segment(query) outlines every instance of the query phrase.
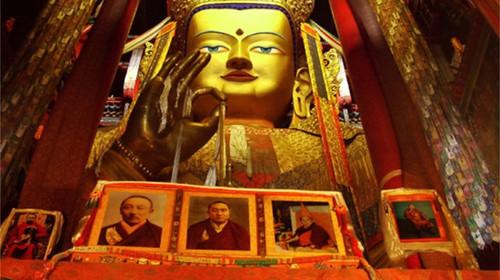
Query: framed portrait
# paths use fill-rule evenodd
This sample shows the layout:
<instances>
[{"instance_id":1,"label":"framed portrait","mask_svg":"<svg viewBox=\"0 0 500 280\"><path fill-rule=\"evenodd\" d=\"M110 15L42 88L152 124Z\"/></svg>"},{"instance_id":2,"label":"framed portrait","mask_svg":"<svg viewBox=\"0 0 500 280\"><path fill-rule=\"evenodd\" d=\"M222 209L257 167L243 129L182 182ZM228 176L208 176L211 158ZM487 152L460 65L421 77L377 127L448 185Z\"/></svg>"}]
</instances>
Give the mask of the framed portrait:
<instances>
[{"instance_id":1,"label":"framed portrait","mask_svg":"<svg viewBox=\"0 0 500 280\"><path fill-rule=\"evenodd\" d=\"M295 195L275 195L264 198L266 221L266 247L268 255L285 255L304 256L318 254L331 254L346 255L344 243L335 211L334 212L333 196L327 196L323 197L319 196Z\"/></svg>"},{"instance_id":2,"label":"framed portrait","mask_svg":"<svg viewBox=\"0 0 500 280\"><path fill-rule=\"evenodd\" d=\"M175 190L170 190L149 188L138 185L127 187L112 184L104 187L92 227L88 245L91 246L114 246L127 247L127 249L139 249L144 251L161 250L167 250L171 231L171 224L175 195Z\"/></svg>"},{"instance_id":3,"label":"framed portrait","mask_svg":"<svg viewBox=\"0 0 500 280\"><path fill-rule=\"evenodd\" d=\"M0 232L0 244L2 256L23 259L37 259L46 260L50 255L60 236L63 222L63 218L61 213L57 211L50 211L35 209L13 209L8 217L2 225Z\"/></svg>"},{"instance_id":4,"label":"framed portrait","mask_svg":"<svg viewBox=\"0 0 500 280\"><path fill-rule=\"evenodd\" d=\"M418 242L441 241L446 241L447 237L445 227L443 223L442 218L437 206L434 197L426 194L422 194L418 195L396 195L388 197L388 204L390 205L392 212L392 218L396 226L398 237L401 242Z\"/></svg>"},{"instance_id":5,"label":"framed portrait","mask_svg":"<svg viewBox=\"0 0 500 280\"><path fill-rule=\"evenodd\" d=\"M423 266L429 268L437 264L441 266L445 264L450 267L471 268L477 267L477 262L460 229L454 220L445 201L439 195L435 189L420 189L398 188L399 189L382 190L381 197L380 218L386 252L390 262L390 266L399 267L407 267L406 259L412 255L418 254Z\"/></svg>"},{"instance_id":6,"label":"framed portrait","mask_svg":"<svg viewBox=\"0 0 500 280\"><path fill-rule=\"evenodd\" d=\"M318 258L332 265L357 267L359 258L349 259L353 244L358 245L358 240L352 232L345 202L340 192L325 192L230 188L218 188L183 184L144 182L114 182L100 181L90 196L88 214L82 218L82 230L77 232L78 240L74 248L72 261L97 262L138 262L190 264L244 266L254 265L263 266L287 264L291 261L303 263L318 262Z\"/></svg>"},{"instance_id":7,"label":"framed portrait","mask_svg":"<svg viewBox=\"0 0 500 280\"><path fill-rule=\"evenodd\" d=\"M255 197L253 194L238 193L238 194L210 192L194 192L186 191L184 194L179 233L179 252L184 252L196 254L233 255L257 255L257 250L256 240Z\"/></svg>"}]
</instances>

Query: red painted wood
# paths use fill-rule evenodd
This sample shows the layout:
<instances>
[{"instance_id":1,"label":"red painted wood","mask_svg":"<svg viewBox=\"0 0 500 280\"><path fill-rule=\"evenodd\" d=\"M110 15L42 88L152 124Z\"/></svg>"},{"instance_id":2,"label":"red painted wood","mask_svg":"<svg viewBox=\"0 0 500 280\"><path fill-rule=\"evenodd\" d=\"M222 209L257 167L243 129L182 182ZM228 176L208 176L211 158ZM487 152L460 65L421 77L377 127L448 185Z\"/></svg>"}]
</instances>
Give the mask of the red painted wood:
<instances>
[{"instance_id":1,"label":"red painted wood","mask_svg":"<svg viewBox=\"0 0 500 280\"><path fill-rule=\"evenodd\" d=\"M396 138L387 107L382 88L370 56L361 36L359 28L347 0L330 0L330 4L335 21L342 44L344 53L344 57L351 82L353 93L359 108L363 124L367 137L367 141L378 182L380 182L390 171L401 169L400 155ZM402 187L402 176L395 176L381 187L388 188L393 188Z\"/></svg>"},{"instance_id":2,"label":"red painted wood","mask_svg":"<svg viewBox=\"0 0 500 280\"><path fill-rule=\"evenodd\" d=\"M478 8L488 23L492 28L496 34L498 36L499 36L499 32L500 20L499 16L500 4L497 0L473 0L474 3Z\"/></svg>"},{"instance_id":3,"label":"red painted wood","mask_svg":"<svg viewBox=\"0 0 500 280\"><path fill-rule=\"evenodd\" d=\"M128 33L138 5L139 0L127 1L105 1L95 25L72 72L59 96L44 133L35 151L26 181L22 190L19 207L28 208L38 208L62 211L68 224L66 232L71 233L73 224L77 219L76 215L83 207L82 202L78 202L78 196L85 192L82 186L85 165L88 157L102 111L109 92Z\"/></svg>"},{"instance_id":4,"label":"red painted wood","mask_svg":"<svg viewBox=\"0 0 500 280\"><path fill-rule=\"evenodd\" d=\"M371 59L382 89L395 133L401 160L403 187L420 188L435 188L444 196L441 178L435 167L431 151L427 144L419 110L415 106L397 65L379 25L374 10L368 0L348 0L353 13L356 17L358 26L365 31L361 34Z\"/></svg>"}]
</instances>

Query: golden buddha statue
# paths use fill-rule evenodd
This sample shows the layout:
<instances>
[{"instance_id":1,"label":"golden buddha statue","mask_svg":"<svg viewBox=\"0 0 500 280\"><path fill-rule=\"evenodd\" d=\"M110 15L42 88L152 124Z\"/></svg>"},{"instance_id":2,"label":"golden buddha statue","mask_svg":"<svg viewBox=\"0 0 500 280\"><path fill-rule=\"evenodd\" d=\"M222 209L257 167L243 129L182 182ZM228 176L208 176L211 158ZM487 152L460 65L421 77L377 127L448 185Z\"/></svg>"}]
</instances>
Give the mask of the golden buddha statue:
<instances>
[{"instance_id":1,"label":"golden buddha statue","mask_svg":"<svg viewBox=\"0 0 500 280\"><path fill-rule=\"evenodd\" d=\"M342 136L349 144L344 160L349 160L348 180L332 180L332 166L340 162L331 159L329 153L346 152L334 150L325 140L320 125L332 127L336 116L321 120L319 110L322 101L312 104L312 92L316 87L307 67L300 36L300 25L310 16L314 0L171 0L170 13L177 24L175 43L176 52L170 52L157 76L147 83L132 108L122 133L117 137L99 136L94 144L90 162L96 169L98 178L106 180L149 180L208 185L210 175L218 161L218 186L224 186L331 191L338 190L348 194L350 212L353 216L353 223L363 227L362 219L371 223L371 230L377 227L377 204L380 199L380 190L373 169L362 129L341 124ZM371 236L362 227L359 236L365 240ZM98 164L92 163L92 158L99 158ZM109 148L103 154L102 147ZM331 150L325 152L327 145ZM331 70L326 75L333 75Z\"/></svg>"},{"instance_id":2,"label":"golden buddha statue","mask_svg":"<svg viewBox=\"0 0 500 280\"><path fill-rule=\"evenodd\" d=\"M308 96L312 87L300 44L300 24L307 19L313 8L313 0L302 1L284 0L241 1L235 0L215 1L199 0L186 1L174 0L170 8L171 14L178 24L176 43L176 48L187 55L183 60L179 54L171 55L167 58L160 72L142 91L130 116L125 132L101 158L98 170L98 178L110 180L169 180L179 138L182 144L178 183L204 184L207 174L214 163L214 156L218 140L213 136L220 124L219 119L224 118L224 140L227 144L224 152L227 159L226 181L219 181L219 185L228 185L246 187L285 188L316 190L335 190L336 186L329 176L317 119L315 113L301 114L294 113L291 125L289 112L301 106L292 106L292 93ZM186 102L192 102L192 115L183 113ZM302 110L311 108L310 104L301 104ZM377 197L379 190L373 189Z\"/></svg>"}]
</instances>

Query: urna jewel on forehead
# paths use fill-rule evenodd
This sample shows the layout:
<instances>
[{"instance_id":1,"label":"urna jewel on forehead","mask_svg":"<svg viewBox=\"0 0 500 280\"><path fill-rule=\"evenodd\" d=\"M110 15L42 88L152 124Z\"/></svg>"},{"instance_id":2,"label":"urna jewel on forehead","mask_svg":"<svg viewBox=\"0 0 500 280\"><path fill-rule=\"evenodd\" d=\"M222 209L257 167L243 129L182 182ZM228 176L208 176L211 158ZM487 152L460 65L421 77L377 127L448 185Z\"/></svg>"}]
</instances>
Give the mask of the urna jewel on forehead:
<instances>
[{"instance_id":1,"label":"urna jewel on forehead","mask_svg":"<svg viewBox=\"0 0 500 280\"><path fill-rule=\"evenodd\" d=\"M296 34L300 34L300 24L308 19L314 7L314 0L244 0L240 1L236 0L169 0L169 13L178 24L178 28L177 37L181 42L180 46L185 46L185 36L189 21L192 15L198 11L206 9L222 9L226 8L231 9L274 9L283 11L290 20Z\"/></svg>"}]
</instances>

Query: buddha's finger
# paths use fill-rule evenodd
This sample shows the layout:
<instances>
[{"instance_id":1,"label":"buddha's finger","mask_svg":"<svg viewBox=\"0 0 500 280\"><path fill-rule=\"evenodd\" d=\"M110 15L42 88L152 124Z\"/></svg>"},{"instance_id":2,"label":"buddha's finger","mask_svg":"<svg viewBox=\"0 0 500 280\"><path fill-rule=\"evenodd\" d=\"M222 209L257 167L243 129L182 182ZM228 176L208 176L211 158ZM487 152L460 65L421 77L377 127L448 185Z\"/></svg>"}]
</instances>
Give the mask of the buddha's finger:
<instances>
[{"instance_id":1,"label":"buddha's finger","mask_svg":"<svg viewBox=\"0 0 500 280\"><path fill-rule=\"evenodd\" d=\"M157 121L154 119L158 118L158 113L153 109L157 107L152 105L156 102L164 87L163 81L160 79L154 79L149 81L145 87L140 93L137 101L134 107L133 106L131 115L127 125L127 130L134 130L137 132L144 131L148 130L157 126Z\"/></svg>"},{"instance_id":2,"label":"buddha's finger","mask_svg":"<svg viewBox=\"0 0 500 280\"><path fill-rule=\"evenodd\" d=\"M208 53L202 53L198 59L193 63L193 67L189 69L188 70L187 74L181 80L179 83L178 88L179 88L181 92L185 91L189 85L198 75L202 70L209 62L212 56Z\"/></svg>"},{"instance_id":3,"label":"buddha's finger","mask_svg":"<svg viewBox=\"0 0 500 280\"><path fill-rule=\"evenodd\" d=\"M176 92L176 100L177 98L176 104L184 104L186 98L191 98L187 96L192 92L188 91L188 87L191 82L198 74L208 63L210 59L210 54L202 54L193 62L192 67L187 75L183 76L184 78L180 79L177 85ZM175 114L178 119L184 113L184 109L180 110L177 109Z\"/></svg>"},{"instance_id":4,"label":"buddha's finger","mask_svg":"<svg viewBox=\"0 0 500 280\"><path fill-rule=\"evenodd\" d=\"M188 87L189 83L188 79L193 79L194 75L190 78L185 75L184 74L180 80L177 83L176 87L169 98L169 108L170 114L173 114L175 120L179 119L183 116L189 116L190 114L191 102L188 100L192 94ZM189 69L189 73L199 73L203 67L207 64L210 58L209 54L200 54L192 63ZM190 104L186 104L187 101ZM172 107L170 104L174 104Z\"/></svg>"},{"instance_id":5,"label":"buddha's finger","mask_svg":"<svg viewBox=\"0 0 500 280\"><path fill-rule=\"evenodd\" d=\"M164 63L158 75L154 79L150 80L140 94L131 117L132 121L140 116L145 116L149 121L149 123L154 123L153 119L158 117L155 111L150 110L156 107L151 105L158 101L159 98L165 87L164 79L175 65L181 58L181 53L177 53L172 56L169 56ZM138 121L142 123L142 119Z\"/></svg>"},{"instance_id":6,"label":"buddha's finger","mask_svg":"<svg viewBox=\"0 0 500 280\"><path fill-rule=\"evenodd\" d=\"M181 58L181 54L180 52L176 52L174 55L167 57L167 58L163 64L161 69L157 75L163 79L165 79L172 69Z\"/></svg>"},{"instance_id":7,"label":"buddha's finger","mask_svg":"<svg viewBox=\"0 0 500 280\"><path fill-rule=\"evenodd\" d=\"M200 55L200 51L196 50L191 54L177 67L176 67L172 70L171 79L173 84L176 84L181 77L185 75L185 73L188 69L192 67L193 62L197 60Z\"/></svg>"},{"instance_id":8,"label":"buddha's finger","mask_svg":"<svg viewBox=\"0 0 500 280\"><path fill-rule=\"evenodd\" d=\"M171 74L167 77L165 83L170 89L168 93L168 115L176 115L179 110L182 110L183 102L185 93L185 89L181 91L181 85L179 85L179 81L182 72L191 67L195 61L199 59L200 54L199 49L190 55L178 66L174 67ZM181 82L182 85L182 79Z\"/></svg>"}]
</instances>

